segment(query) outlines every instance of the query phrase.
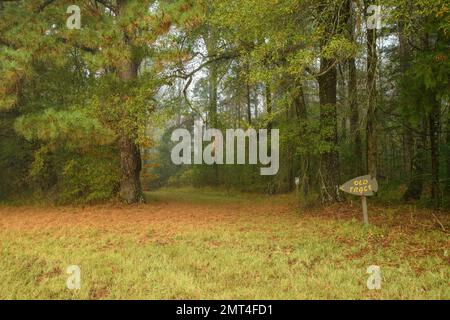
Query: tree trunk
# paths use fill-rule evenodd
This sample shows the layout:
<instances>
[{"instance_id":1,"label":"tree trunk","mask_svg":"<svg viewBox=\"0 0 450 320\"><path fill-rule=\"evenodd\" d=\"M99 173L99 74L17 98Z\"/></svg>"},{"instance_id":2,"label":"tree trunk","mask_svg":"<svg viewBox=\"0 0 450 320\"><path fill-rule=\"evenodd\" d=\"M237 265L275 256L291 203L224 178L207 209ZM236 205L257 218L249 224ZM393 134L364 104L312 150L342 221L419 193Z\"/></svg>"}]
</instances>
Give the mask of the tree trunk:
<instances>
[{"instance_id":1,"label":"tree trunk","mask_svg":"<svg viewBox=\"0 0 450 320\"><path fill-rule=\"evenodd\" d=\"M446 189L447 193L450 193L450 110L447 110L447 135L446 139L447 143L447 181L445 189Z\"/></svg>"},{"instance_id":2,"label":"tree trunk","mask_svg":"<svg viewBox=\"0 0 450 320\"><path fill-rule=\"evenodd\" d=\"M431 153L431 169L432 183L431 196L433 203L434 208L437 209L441 208L442 204L442 197L440 188L439 175L440 164L439 157L440 124L440 104L438 100L437 100L433 91L430 91L429 95L430 103L431 110L429 116L429 130Z\"/></svg>"},{"instance_id":3,"label":"tree trunk","mask_svg":"<svg viewBox=\"0 0 450 320\"><path fill-rule=\"evenodd\" d=\"M447 110L447 121L446 132L447 130L446 136L447 156L446 160L447 159L446 163L447 167L446 180L446 189L447 193L450 193L450 110Z\"/></svg>"},{"instance_id":4,"label":"tree trunk","mask_svg":"<svg viewBox=\"0 0 450 320\"><path fill-rule=\"evenodd\" d=\"M348 90L350 107L351 111L350 122L350 134L352 138L351 140L353 145L352 150L353 150L352 154L355 155L354 162L355 160L355 169L357 175L361 175L363 172L362 160L363 158L361 136L360 120L359 111L357 89L357 78L356 63L354 58L350 58L348 62L349 66L349 85Z\"/></svg>"},{"instance_id":5,"label":"tree trunk","mask_svg":"<svg viewBox=\"0 0 450 320\"><path fill-rule=\"evenodd\" d=\"M269 119L267 124L267 128L269 135L272 128L272 118L271 120L272 114L272 93L269 85L267 83L265 86L266 110L267 114L267 115Z\"/></svg>"},{"instance_id":6,"label":"tree trunk","mask_svg":"<svg viewBox=\"0 0 450 320\"><path fill-rule=\"evenodd\" d=\"M298 193L299 199L304 200L300 202L300 206L304 208L307 204L306 197L308 195L310 188L310 173L309 164L311 159L310 154L304 153L300 156L299 163L299 180ZM298 88L298 92L294 99L295 107L296 105L297 118L299 122L299 138L301 142L306 133L307 119L307 109L305 97L303 87L304 86L300 83Z\"/></svg>"},{"instance_id":7,"label":"tree trunk","mask_svg":"<svg viewBox=\"0 0 450 320\"><path fill-rule=\"evenodd\" d=\"M367 66L367 80L368 102L368 107L366 125L367 153L366 161L368 172L373 178L377 177L377 137L376 108L376 100L377 96L376 83L376 75L378 56L377 58L376 43L377 38L376 29L371 30L367 29L367 47L368 51Z\"/></svg>"},{"instance_id":8,"label":"tree trunk","mask_svg":"<svg viewBox=\"0 0 450 320\"><path fill-rule=\"evenodd\" d=\"M407 91L408 79L406 79L406 73L410 67L411 55L411 49L407 38L404 34L404 23L399 22L399 53L400 71L402 79L401 82L401 103L403 106L403 108L409 108L411 103L414 103L414 99L411 99L410 95L404 93L408 92ZM414 152L413 148L414 144L414 137L409 128L412 126L408 118L404 119L406 124L403 128L403 162L404 170L408 179L411 179L413 173L412 169L413 165Z\"/></svg>"},{"instance_id":9,"label":"tree trunk","mask_svg":"<svg viewBox=\"0 0 450 320\"><path fill-rule=\"evenodd\" d=\"M120 190L119 194L122 201L129 204L143 201L143 197L140 180L140 174L142 167L140 151L139 147L135 142L137 135L137 129L130 134L122 133L119 139L120 160L121 166L121 171ZM140 63L130 58L131 60L126 62L118 72L118 75L122 82L131 81L138 77L138 70ZM118 0L117 3L118 15L121 15L125 11L126 1L122 0ZM131 53L132 49L126 31L124 31L124 42L128 47Z\"/></svg>"},{"instance_id":10,"label":"tree trunk","mask_svg":"<svg viewBox=\"0 0 450 320\"><path fill-rule=\"evenodd\" d=\"M357 88L357 76L356 59L353 57L348 60L349 75L348 90L348 94L351 113L350 120L350 133L351 137L353 154L355 155L354 162L355 160L355 168L357 175L363 174L362 161L363 158L361 140L360 121ZM355 42L355 20L354 13L352 8L351 1L347 1L348 15L348 20L349 38L351 42Z\"/></svg>"},{"instance_id":11,"label":"tree trunk","mask_svg":"<svg viewBox=\"0 0 450 320\"><path fill-rule=\"evenodd\" d=\"M363 158L361 136L360 119L357 88L357 76L356 59L353 57L347 60L348 66L348 95L350 111L350 135L351 149L354 156L353 160L355 172L358 176L363 174ZM354 10L351 0L347 0L345 4L347 13L346 16L347 21L348 37L350 42L355 43L355 27L356 19Z\"/></svg>"},{"instance_id":12,"label":"tree trunk","mask_svg":"<svg viewBox=\"0 0 450 320\"><path fill-rule=\"evenodd\" d=\"M408 187L403 197L404 201L415 201L420 199L422 195L424 182L424 178L426 158L426 123L424 118L420 131L423 133L416 139L415 153L412 158L411 169L411 177L409 182Z\"/></svg>"},{"instance_id":13,"label":"tree trunk","mask_svg":"<svg viewBox=\"0 0 450 320\"><path fill-rule=\"evenodd\" d=\"M140 150L133 139L124 136L120 138L119 145L120 149L121 169L120 195L121 199L128 204L135 203L142 201L142 193L140 180L141 162Z\"/></svg>"},{"instance_id":14,"label":"tree trunk","mask_svg":"<svg viewBox=\"0 0 450 320\"><path fill-rule=\"evenodd\" d=\"M338 201L338 186L340 179L340 171L337 147L338 143L337 120L337 110L336 106L337 100L337 71L333 60L321 57L320 66L320 76L318 77L319 87L320 108L321 140L327 144L328 150L321 154L320 177L321 199L323 203L330 202Z\"/></svg>"},{"instance_id":15,"label":"tree trunk","mask_svg":"<svg viewBox=\"0 0 450 320\"><path fill-rule=\"evenodd\" d=\"M251 104L251 92L250 85L247 79L246 86L246 90L247 108L247 120L249 124L250 126L252 122Z\"/></svg>"},{"instance_id":16,"label":"tree trunk","mask_svg":"<svg viewBox=\"0 0 450 320\"><path fill-rule=\"evenodd\" d=\"M405 126L403 129L403 159L403 169L405 173L405 178L410 179L413 173L412 165L414 154L413 155L414 149L413 151L414 139L413 135Z\"/></svg>"},{"instance_id":17,"label":"tree trunk","mask_svg":"<svg viewBox=\"0 0 450 320\"><path fill-rule=\"evenodd\" d=\"M140 150L138 146L135 142L135 140L137 133L133 135L123 134L119 139L119 145L121 165L120 197L124 202L129 204L143 201L140 179L140 173L142 168ZM123 81L129 81L137 78L139 64L136 62L129 62L119 71L119 78Z\"/></svg>"},{"instance_id":18,"label":"tree trunk","mask_svg":"<svg viewBox=\"0 0 450 320\"><path fill-rule=\"evenodd\" d=\"M209 126L212 128L217 128L218 126L217 109L217 66L213 64L210 66L209 83L209 115L208 113Z\"/></svg>"},{"instance_id":19,"label":"tree trunk","mask_svg":"<svg viewBox=\"0 0 450 320\"><path fill-rule=\"evenodd\" d=\"M259 114L258 113L258 105L259 87L256 87L253 93L253 100L255 105L254 110L254 118L257 119Z\"/></svg>"},{"instance_id":20,"label":"tree trunk","mask_svg":"<svg viewBox=\"0 0 450 320\"><path fill-rule=\"evenodd\" d=\"M209 64L208 87L209 104L208 117L208 124L210 128L218 128L217 104L218 96L218 67L216 63ZM205 38L206 48L209 56L214 56L216 53L216 45L217 47L216 38L214 32L208 32Z\"/></svg>"},{"instance_id":21,"label":"tree trunk","mask_svg":"<svg viewBox=\"0 0 450 320\"><path fill-rule=\"evenodd\" d=\"M208 80L209 88L209 105L208 120L208 124L210 128L219 129L218 112L218 84L219 82L218 67L217 63L212 63L209 67L209 76ZM215 56L217 49L217 39L216 35L213 31L209 31L205 40L207 50L209 56ZM212 168L212 179L210 182L211 185L215 185L219 184L219 168L217 163L213 163Z\"/></svg>"},{"instance_id":22,"label":"tree trunk","mask_svg":"<svg viewBox=\"0 0 450 320\"><path fill-rule=\"evenodd\" d=\"M403 196L404 201L416 201L421 198L423 191L426 160L427 133L427 128L426 117L422 117L422 121L417 128L420 133L416 138L410 128L414 126L408 118L404 118L403 134L403 159L405 176L409 181L407 189ZM401 78L401 98L400 103L404 109L414 107L414 109L422 115L424 111L422 103L416 97L409 95L408 90L409 80L406 75L411 63L411 48L408 42L407 36L405 36L404 23L399 21L399 59Z\"/></svg>"},{"instance_id":23,"label":"tree trunk","mask_svg":"<svg viewBox=\"0 0 450 320\"><path fill-rule=\"evenodd\" d=\"M252 122L251 103L251 88L249 80L250 74L250 67L248 63L247 63L246 67L247 71L246 80L246 90L247 108L247 117L248 123L250 126Z\"/></svg>"}]
</instances>

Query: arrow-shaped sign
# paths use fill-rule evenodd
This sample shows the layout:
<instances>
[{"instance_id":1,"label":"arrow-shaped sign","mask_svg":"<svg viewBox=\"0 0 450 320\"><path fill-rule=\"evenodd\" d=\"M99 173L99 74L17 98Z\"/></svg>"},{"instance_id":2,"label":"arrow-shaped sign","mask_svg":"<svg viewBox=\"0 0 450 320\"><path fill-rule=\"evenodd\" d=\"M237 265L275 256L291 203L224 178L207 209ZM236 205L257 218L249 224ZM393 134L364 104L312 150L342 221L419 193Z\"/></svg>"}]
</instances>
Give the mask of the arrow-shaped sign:
<instances>
[{"instance_id":1,"label":"arrow-shaped sign","mask_svg":"<svg viewBox=\"0 0 450 320\"><path fill-rule=\"evenodd\" d=\"M361 196L364 222L367 226L369 224L368 220L367 205L366 196L373 196L378 190L378 184L376 179L369 175L358 177L353 179L340 186L340 190L354 195Z\"/></svg>"},{"instance_id":2,"label":"arrow-shaped sign","mask_svg":"<svg viewBox=\"0 0 450 320\"><path fill-rule=\"evenodd\" d=\"M378 184L376 179L371 179L373 178L369 175L358 177L353 179L340 186L340 190L344 192L359 196L373 196L378 190Z\"/></svg>"}]
</instances>

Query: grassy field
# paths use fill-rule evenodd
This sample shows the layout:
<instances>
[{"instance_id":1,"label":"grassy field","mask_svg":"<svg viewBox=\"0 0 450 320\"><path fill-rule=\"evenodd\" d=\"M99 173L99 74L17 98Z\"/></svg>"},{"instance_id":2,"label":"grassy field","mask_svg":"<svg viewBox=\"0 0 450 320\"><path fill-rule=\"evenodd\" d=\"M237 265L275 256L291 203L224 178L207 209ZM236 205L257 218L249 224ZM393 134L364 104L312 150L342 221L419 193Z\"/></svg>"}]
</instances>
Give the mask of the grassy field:
<instances>
[{"instance_id":1,"label":"grassy field","mask_svg":"<svg viewBox=\"0 0 450 320\"><path fill-rule=\"evenodd\" d=\"M450 243L448 233L450 218L448 213L435 214L405 206L397 208L369 205L372 225L368 229L362 226L359 205L348 203L297 213L295 200L290 196L265 197L182 189L178 190L163 190L147 194L149 204L129 207L114 204L85 207L0 207L0 299L293 299L450 299ZM68 265L78 265L81 270L81 290L66 289ZM382 282L380 290L368 290L366 283L369 276L367 269L371 264L381 267Z\"/></svg>"}]
</instances>

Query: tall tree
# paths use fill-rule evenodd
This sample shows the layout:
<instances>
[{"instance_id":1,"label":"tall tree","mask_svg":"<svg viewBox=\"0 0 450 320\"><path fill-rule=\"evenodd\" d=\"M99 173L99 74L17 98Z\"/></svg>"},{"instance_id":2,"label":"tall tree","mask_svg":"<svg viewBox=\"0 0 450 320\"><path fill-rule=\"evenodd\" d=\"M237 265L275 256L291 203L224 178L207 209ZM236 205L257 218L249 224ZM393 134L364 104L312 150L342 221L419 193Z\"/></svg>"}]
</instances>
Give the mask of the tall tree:
<instances>
[{"instance_id":1,"label":"tall tree","mask_svg":"<svg viewBox=\"0 0 450 320\"><path fill-rule=\"evenodd\" d=\"M359 175L363 173L362 161L363 157L362 149L361 130L358 97L358 86L357 75L356 58L353 56L348 59L348 95L350 110L350 131L352 146L352 155L354 155L355 167L356 170L355 174ZM355 39L356 19L356 11L352 1L351 0L346 2L348 14L348 33L349 41L353 43L357 40Z\"/></svg>"},{"instance_id":2,"label":"tall tree","mask_svg":"<svg viewBox=\"0 0 450 320\"><path fill-rule=\"evenodd\" d=\"M133 203L141 201L142 193L140 181L141 163L140 147L136 144L137 132L126 133L122 132L119 135L119 145L121 164L120 197L128 203ZM123 46L126 51L127 58L118 69L118 76L121 81L126 82L135 80L138 76L138 69L141 62L139 58L135 56L133 45L127 30L123 29ZM122 16L126 16L130 2L126 0L118 0L116 6L115 11L119 20Z\"/></svg>"},{"instance_id":3,"label":"tall tree","mask_svg":"<svg viewBox=\"0 0 450 320\"><path fill-rule=\"evenodd\" d=\"M377 66L378 62L377 49L377 29L367 23L366 27L367 47L367 102L366 133L367 150L366 163L368 174L375 178L377 177L378 157L378 145L377 122L376 112L377 96ZM366 1L365 12L367 13L368 6Z\"/></svg>"},{"instance_id":4,"label":"tall tree","mask_svg":"<svg viewBox=\"0 0 450 320\"><path fill-rule=\"evenodd\" d=\"M338 200L337 187L339 183L339 164L337 146L338 142L337 123L337 111L336 106L337 100L336 96L337 76L336 66L334 60L323 57L320 60L320 72L322 74L318 77L319 87L320 109L320 113L322 141L326 143L326 151L322 152L320 172L321 180L321 193L323 202L328 202Z\"/></svg>"},{"instance_id":5,"label":"tall tree","mask_svg":"<svg viewBox=\"0 0 450 320\"><path fill-rule=\"evenodd\" d=\"M338 190L338 186L340 182L340 169L338 149L338 130L337 107L337 70L338 56L335 47L339 44L343 45L348 43L343 37L346 27L345 20L340 17L346 15L346 0L336 2L322 1L318 7L321 12L321 22L324 30L321 47L320 68L318 79L319 88L321 139L324 144L324 149L321 153L319 177L322 202L332 202L338 200L339 196Z\"/></svg>"},{"instance_id":6,"label":"tall tree","mask_svg":"<svg viewBox=\"0 0 450 320\"><path fill-rule=\"evenodd\" d=\"M157 60L156 40L162 38L162 43L167 43L164 38L173 22L176 13L189 11L189 4L177 2L153 1L118 0L116 1L88 1L79 6L82 24L80 29L71 30L66 27L67 11L68 2L52 1L41 1L30 4L20 1L5 4L2 14L0 43L7 48L12 62L11 67L20 65L16 84L11 84L5 94L1 94L0 105L20 105L18 92L10 89L33 76L33 64L39 61L45 61L49 56L56 61L64 61L70 51L77 49L81 54L81 59L86 66L82 70L83 77L94 79L90 92L92 95L85 105L104 125L114 131L120 154L120 196L125 203L134 203L142 200L140 180L141 161L139 144L144 145L146 140L145 133L146 120L154 105L152 98L160 85L157 67L162 65ZM153 60L153 67L148 67L140 73L141 62L145 59ZM31 18L35 21L32 27L28 22Z\"/></svg>"}]
</instances>

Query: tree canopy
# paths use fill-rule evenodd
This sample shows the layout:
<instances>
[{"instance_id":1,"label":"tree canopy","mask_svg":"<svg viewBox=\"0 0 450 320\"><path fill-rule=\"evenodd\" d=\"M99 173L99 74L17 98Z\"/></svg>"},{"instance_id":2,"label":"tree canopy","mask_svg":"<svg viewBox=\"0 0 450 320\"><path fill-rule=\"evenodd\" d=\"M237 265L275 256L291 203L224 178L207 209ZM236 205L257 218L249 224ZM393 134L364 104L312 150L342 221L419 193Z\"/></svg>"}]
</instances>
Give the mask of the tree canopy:
<instances>
[{"instance_id":1,"label":"tree canopy","mask_svg":"<svg viewBox=\"0 0 450 320\"><path fill-rule=\"evenodd\" d=\"M447 1L398 0L394 1L313 0L175 0L5 1L0 1L0 157L1 179L7 181L3 196L11 189L47 196L62 202L89 202L119 197L128 204L142 201L142 190L163 185L211 185L257 192L278 193L297 191L302 204L336 202L344 198L337 187L350 178L367 173L381 181L380 196L405 201L423 201L437 208L448 205L446 194L450 188L449 36L450 9ZM197 119L207 128L280 129L280 170L276 176L259 176L259 165L211 165L177 166L170 161L171 133L176 127L192 130ZM79 14L79 27L69 27ZM80 10L67 10L71 5Z\"/></svg>"}]
</instances>

